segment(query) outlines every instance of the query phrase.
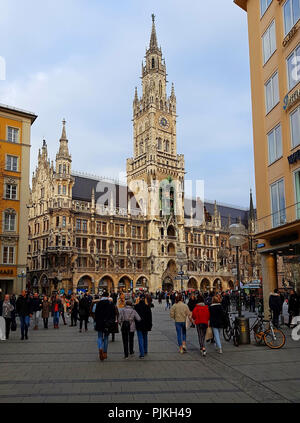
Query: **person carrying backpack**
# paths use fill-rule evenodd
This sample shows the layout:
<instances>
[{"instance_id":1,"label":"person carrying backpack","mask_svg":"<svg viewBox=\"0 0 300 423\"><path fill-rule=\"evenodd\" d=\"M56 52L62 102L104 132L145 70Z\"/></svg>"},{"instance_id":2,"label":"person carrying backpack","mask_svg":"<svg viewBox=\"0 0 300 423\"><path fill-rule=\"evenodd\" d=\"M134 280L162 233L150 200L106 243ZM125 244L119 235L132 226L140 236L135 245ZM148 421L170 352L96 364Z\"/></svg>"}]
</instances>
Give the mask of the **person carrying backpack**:
<instances>
[{"instance_id":1,"label":"person carrying backpack","mask_svg":"<svg viewBox=\"0 0 300 423\"><path fill-rule=\"evenodd\" d=\"M124 308L119 309L119 323L121 327L122 338L124 351L124 358L128 360L128 350L132 357L134 354L134 335L136 328L135 324L135 320L137 321L141 321L141 318L134 308L131 300L127 300Z\"/></svg>"}]
</instances>

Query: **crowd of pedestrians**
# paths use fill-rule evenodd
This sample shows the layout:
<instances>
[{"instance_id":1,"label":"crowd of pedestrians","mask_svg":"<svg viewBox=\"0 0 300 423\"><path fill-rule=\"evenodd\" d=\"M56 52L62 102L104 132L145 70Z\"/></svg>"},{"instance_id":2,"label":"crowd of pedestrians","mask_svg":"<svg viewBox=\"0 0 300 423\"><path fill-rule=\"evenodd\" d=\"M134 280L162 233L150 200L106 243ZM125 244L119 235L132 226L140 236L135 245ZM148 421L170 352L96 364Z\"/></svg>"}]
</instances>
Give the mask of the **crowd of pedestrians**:
<instances>
[{"instance_id":1,"label":"crowd of pedestrians","mask_svg":"<svg viewBox=\"0 0 300 423\"><path fill-rule=\"evenodd\" d=\"M134 341L136 332L139 349L139 358L143 359L148 353L148 334L152 329L152 322L153 294L116 292L104 292L100 295L91 295L86 293L66 295L53 294L50 298L44 295L23 291L19 297L6 295L0 301L0 341L9 340L11 330L16 331L18 326L16 317L19 317L21 340L28 340L28 330L31 323L34 330L38 330L41 318L46 331L49 327L49 319L52 318L53 328L58 330L60 324L67 325L66 316L70 317L70 327L79 327L79 333L88 332L88 323L92 319L94 328L97 333L97 343L100 361L105 361L108 356L109 335L114 343L116 333L121 333L124 356L124 360L134 355ZM170 318L174 320L178 346L180 355L187 352L187 328L194 327L197 331L200 351L203 357L207 354L206 343L210 342L215 345L216 351L222 354L221 329L226 326L228 317L227 313L237 306L236 294L229 291L219 293L215 291L205 293L184 291L180 292L174 291L167 292L157 291L155 296L160 304L165 300L165 310L169 310ZM290 291L289 295L280 294L277 288L269 295L269 307L272 312L273 325L278 327L284 306L288 313L287 326L291 325L293 317L298 316L300 311L300 297L294 290ZM255 311L259 303L252 292L244 302L244 310Z\"/></svg>"}]
</instances>

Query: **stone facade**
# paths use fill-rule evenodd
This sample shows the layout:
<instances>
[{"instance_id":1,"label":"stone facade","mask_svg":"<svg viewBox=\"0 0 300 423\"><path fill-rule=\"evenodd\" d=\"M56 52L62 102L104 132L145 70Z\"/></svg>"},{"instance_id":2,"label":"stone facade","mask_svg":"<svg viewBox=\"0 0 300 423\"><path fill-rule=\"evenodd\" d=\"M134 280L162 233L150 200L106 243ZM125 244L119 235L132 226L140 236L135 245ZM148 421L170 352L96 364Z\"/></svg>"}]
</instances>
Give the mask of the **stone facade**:
<instances>
[{"instance_id":1,"label":"stone facade","mask_svg":"<svg viewBox=\"0 0 300 423\"><path fill-rule=\"evenodd\" d=\"M248 229L248 237L241 251L241 273L245 281L258 278L259 272L255 248L253 241L255 218L252 202L249 211L210 203L184 198L185 173L184 156L177 154L176 137L176 97L173 83L170 96L167 96L166 66L157 42L155 24L153 16L151 39L142 68L142 95L140 99L136 88L133 104L133 157L127 160L127 186L73 172L64 122L59 149L54 166L49 160L45 140L39 155L38 166L33 176L29 225L28 282L32 287L49 293L54 289L76 290L80 286L97 293L98 288L119 289L146 287L151 291L171 287L180 290L181 282L175 278L179 269L177 256L180 251L185 253L183 270L187 273L189 279L184 280L183 288L208 289L226 289L233 287L234 277L231 270L235 267L235 255L229 245L229 224L241 220Z\"/></svg>"}]
</instances>

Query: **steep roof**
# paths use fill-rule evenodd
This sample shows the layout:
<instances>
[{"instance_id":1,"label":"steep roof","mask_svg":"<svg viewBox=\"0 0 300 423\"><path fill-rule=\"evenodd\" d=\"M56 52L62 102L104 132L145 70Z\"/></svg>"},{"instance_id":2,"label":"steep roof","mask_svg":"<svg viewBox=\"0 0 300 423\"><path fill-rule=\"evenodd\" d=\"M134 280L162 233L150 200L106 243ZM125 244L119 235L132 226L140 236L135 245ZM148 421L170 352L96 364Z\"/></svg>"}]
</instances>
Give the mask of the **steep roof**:
<instances>
[{"instance_id":1,"label":"steep roof","mask_svg":"<svg viewBox=\"0 0 300 423\"><path fill-rule=\"evenodd\" d=\"M75 183L73 187L73 192L72 196L74 200L91 201L92 190L94 189L96 203L102 196L105 202L105 205L110 205L111 200L114 207L127 209L127 197L131 198L134 196L127 186L104 179L96 179L96 177L84 176L85 175L80 176L73 172ZM219 204L217 204L217 209L221 216L222 227L228 225L228 218L230 215L231 223L237 223L241 217L241 223L248 227L249 210L241 207ZM193 208L193 218L197 220L197 216L201 216L201 205L194 199L185 198L184 202L185 212L185 218L188 219L191 217L191 208ZM205 201L204 206L207 213L212 216L214 215L215 202L210 201ZM135 202L135 208L139 208L138 204ZM111 193L114 194L111 199Z\"/></svg>"}]
</instances>

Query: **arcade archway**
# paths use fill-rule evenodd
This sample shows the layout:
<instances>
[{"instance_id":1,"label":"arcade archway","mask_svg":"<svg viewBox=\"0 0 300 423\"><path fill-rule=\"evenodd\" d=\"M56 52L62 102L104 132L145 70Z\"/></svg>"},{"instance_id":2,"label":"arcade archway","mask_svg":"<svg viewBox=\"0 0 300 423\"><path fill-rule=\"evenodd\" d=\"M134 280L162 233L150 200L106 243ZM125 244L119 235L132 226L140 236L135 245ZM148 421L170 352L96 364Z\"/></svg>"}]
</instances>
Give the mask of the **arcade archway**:
<instances>
[{"instance_id":1,"label":"arcade archway","mask_svg":"<svg viewBox=\"0 0 300 423\"><path fill-rule=\"evenodd\" d=\"M92 290L92 280L90 276L86 275L84 276L83 276L79 279L77 287L77 290L87 292L91 292Z\"/></svg>"},{"instance_id":2,"label":"arcade archway","mask_svg":"<svg viewBox=\"0 0 300 423\"><path fill-rule=\"evenodd\" d=\"M118 285L118 289L124 291L129 291L131 287L131 279L127 276L123 276L119 281Z\"/></svg>"},{"instance_id":3,"label":"arcade archway","mask_svg":"<svg viewBox=\"0 0 300 423\"><path fill-rule=\"evenodd\" d=\"M98 287L99 292L100 290L110 292L114 291L114 284L113 280L110 276L106 275L107 276L102 277L99 282Z\"/></svg>"},{"instance_id":4,"label":"arcade archway","mask_svg":"<svg viewBox=\"0 0 300 423\"><path fill-rule=\"evenodd\" d=\"M210 281L206 278L205 278L201 281L200 288L202 292L209 292L210 288Z\"/></svg>"},{"instance_id":5,"label":"arcade archway","mask_svg":"<svg viewBox=\"0 0 300 423\"><path fill-rule=\"evenodd\" d=\"M172 291L174 287L173 281L168 275L163 281L162 286L162 290L165 291Z\"/></svg>"},{"instance_id":6,"label":"arcade archway","mask_svg":"<svg viewBox=\"0 0 300 423\"><path fill-rule=\"evenodd\" d=\"M198 288L198 284L196 279L194 278L190 278L189 282L188 280L188 286L187 284L188 289L193 289L197 290Z\"/></svg>"}]
</instances>

